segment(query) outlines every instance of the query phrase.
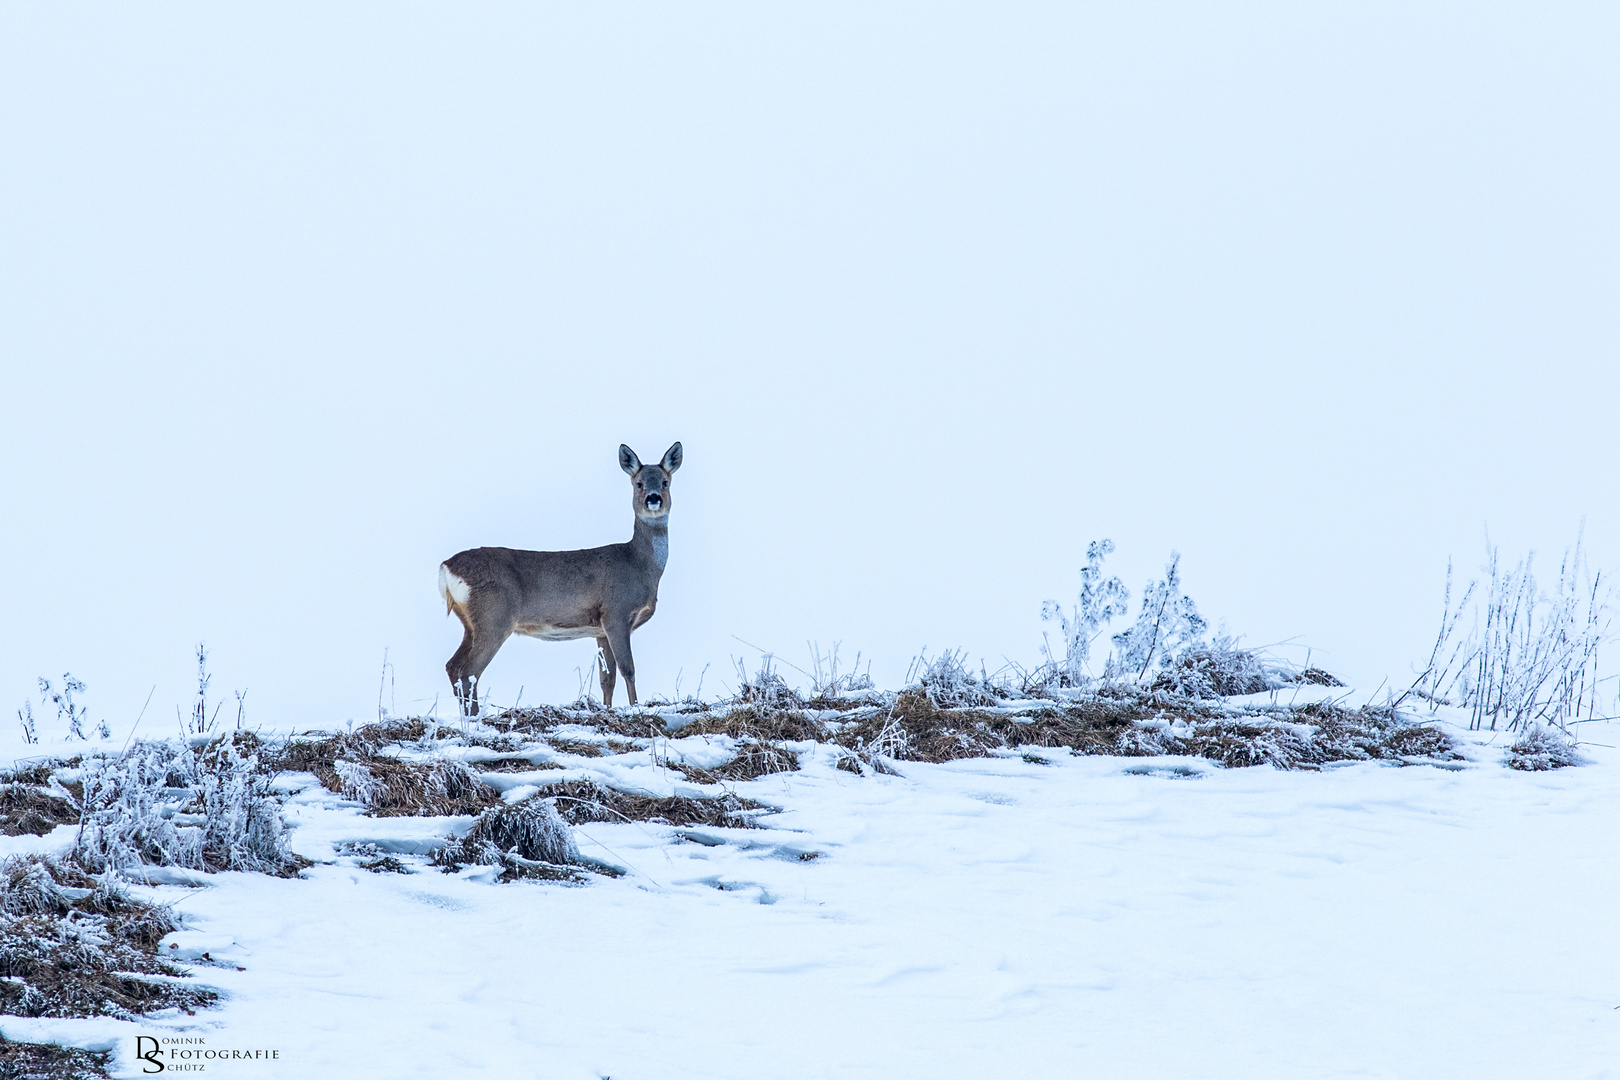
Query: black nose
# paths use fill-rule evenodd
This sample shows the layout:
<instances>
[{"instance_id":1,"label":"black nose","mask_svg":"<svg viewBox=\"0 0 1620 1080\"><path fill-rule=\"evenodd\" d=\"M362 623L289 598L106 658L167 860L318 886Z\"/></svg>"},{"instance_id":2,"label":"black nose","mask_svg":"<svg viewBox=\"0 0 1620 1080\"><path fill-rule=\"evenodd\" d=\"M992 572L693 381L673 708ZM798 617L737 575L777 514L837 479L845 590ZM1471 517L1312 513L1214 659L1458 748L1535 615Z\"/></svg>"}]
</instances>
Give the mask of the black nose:
<instances>
[{"instance_id":1,"label":"black nose","mask_svg":"<svg viewBox=\"0 0 1620 1080\"><path fill-rule=\"evenodd\" d=\"M657 494L649 494L646 499L646 506L650 509L659 509L662 505L663 500L661 496Z\"/></svg>"}]
</instances>

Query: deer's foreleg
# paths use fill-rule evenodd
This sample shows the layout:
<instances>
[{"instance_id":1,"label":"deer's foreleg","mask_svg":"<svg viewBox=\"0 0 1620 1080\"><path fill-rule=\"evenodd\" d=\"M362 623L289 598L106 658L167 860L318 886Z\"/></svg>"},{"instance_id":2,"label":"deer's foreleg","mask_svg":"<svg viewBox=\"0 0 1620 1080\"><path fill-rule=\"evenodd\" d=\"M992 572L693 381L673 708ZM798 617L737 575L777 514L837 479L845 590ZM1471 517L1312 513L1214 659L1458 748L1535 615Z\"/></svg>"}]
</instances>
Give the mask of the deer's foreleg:
<instances>
[{"instance_id":1,"label":"deer's foreleg","mask_svg":"<svg viewBox=\"0 0 1620 1080\"><path fill-rule=\"evenodd\" d=\"M608 655L615 661L619 672L625 680L629 706L634 707L637 703L637 696L635 684L635 668L630 646L630 625L628 619L610 621L606 627L606 635L610 651Z\"/></svg>"}]
</instances>

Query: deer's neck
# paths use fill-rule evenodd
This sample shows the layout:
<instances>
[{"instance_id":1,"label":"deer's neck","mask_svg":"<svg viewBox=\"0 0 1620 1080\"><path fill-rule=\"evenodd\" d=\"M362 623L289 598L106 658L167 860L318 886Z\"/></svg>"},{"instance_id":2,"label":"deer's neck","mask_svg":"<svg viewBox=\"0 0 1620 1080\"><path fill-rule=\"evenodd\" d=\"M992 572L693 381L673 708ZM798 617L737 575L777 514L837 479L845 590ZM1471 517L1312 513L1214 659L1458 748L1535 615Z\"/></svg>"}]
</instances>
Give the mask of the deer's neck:
<instances>
[{"instance_id":1,"label":"deer's neck","mask_svg":"<svg viewBox=\"0 0 1620 1080\"><path fill-rule=\"evenodd\" d=\"M667 518L664 523L653 525L637 516L631 546L645 553L660 574L667 563L668 553L668 531Z\"/></svg>"}]
</instances>

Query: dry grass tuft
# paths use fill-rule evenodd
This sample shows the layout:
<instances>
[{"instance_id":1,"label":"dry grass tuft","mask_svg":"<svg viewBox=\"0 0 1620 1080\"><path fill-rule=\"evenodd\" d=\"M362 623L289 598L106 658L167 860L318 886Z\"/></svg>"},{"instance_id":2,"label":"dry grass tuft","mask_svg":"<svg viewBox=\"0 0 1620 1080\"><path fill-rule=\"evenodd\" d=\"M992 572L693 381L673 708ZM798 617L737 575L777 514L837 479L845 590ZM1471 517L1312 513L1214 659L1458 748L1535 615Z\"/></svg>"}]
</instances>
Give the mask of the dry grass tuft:
<instances>
[{"instance_id":1,"label":"dry grass tuft","mask_svg":"<svg viewBox=\"0 0 1620 1080\"><path fill-rule=\"evenodd\" d=\"M410 762L384 756L372 756L362 761L340 760L333 763L330 782L321 772L315 773L327 788L363 804L371 816L448 816L474 814L500 803L500 795L464 764L450 761Z\"/></svg>"},{"instance_id":2,"label":"dry grass tuft","mask_svg":"<svg viewBox=\"0 0 1620 1080\"><path fill-rule=\"evenodd\" d=\"M792 706L778 708L759 702L743 704L723 711L711 711L679 728L679 735L722 735L759 742L827 741L831 735L828 726L806 715L794 697Z\"/></svg>"},{"instance_id":3,"label":"dry grass tuft","mask_svg":"<svg viewBox=\"0 0 1620 1080\"><path fill-rule=\"evenodd\" d=\"M109 1051L95 1052L55 1045L10 1041L0 1034L0 1077L4 1080L111 1080Z\"/></svg>"},{"instance_id":4,"label":"dry grass tuft","mask_svg":"<svg viewBox=\"0 0 1620 1080\"><path fill-rule=\"evenodd\" d=\"M627 713L589 703L590 707L565 709L549 706L506 710L486 720L489 725L507 733L542 734L560 726L576 725L627 738L666 737L669 733L659 716L643 712Z\"/></svg>"},{"instance_id":5,"label":"dry grass tuft","mask_svg":"<svg viewBox=\"0 0 1620 1080\"><path fill-rule=\"evenodd\" d=\"M1523 771L1544 771L1587 764L1586 759L1579 752L1575 741L1556 728L1537 725L1528 731L1509 748L1506 764L1512 768Z\"/></svg>"},{"instance_id":6,"label":"dry grass tuft","mask_svg":"<svg viewBox=\"0 0 1620 1080\"><path fill-rule=\"evenodd\" d=\"M543 770L560 770L566 767L551 761L536 762L527 757L512 757L468 763L478 773L518 773Z\"/></svg>"},{"instance_id":7,"label":"dry grass tuft","mask_svg":"<svg viewBox=\"0 0 1620 1080\"><path fill-rule=\"evenodd\" d=\"M71 762L53 759L39 762L29 765L0 770L0 784L19 784L31 786L45 786L49 784L52 776L58 769L79 764L83 759L75 759Z\"/></svg>"},{"instance_id":8,"label":"dry grass tuft","mask_svg":"<svg viewBox=\"0 0 1620 1080\"><path fill-rule=\"evenodd\" d=\"M699 783L718 783L747 781L770 775L800 770L798 755L782 746L748 739L739 741L735 757L710 770L682 762L671 762L670 767L675 769L689 780Z\"/></svg>"},{"instance_id":9,"label":"dry grass tuft","mask_svg":"<svg viewBox=\"0 0 1620 1080\"><path fill-rule=\"evenodd\" d=\"M434 853L432 861L449 872L468 864L503 866L502 882L523 878L575 882L586 880L579 868L583 863L567 823L547 799L532 798L518 804L485 811L465 837L453 841Z\"/></svg>"},{"instance_id":10,"label":"dry grass tuft","mask_svg":"<svg viewBox=\"0 0 1620 1080\"><path fill-rule=\"evenodd\" d=\"M169 909L136 901L106 876L96 879L69 865L33 856L0 862L0 1010L16 1016L111 1016L126 1019L174 1006L189 1011L212 1003L218 995L209 990L176 984L161 977L182 978L188 974L157 956L160 940L179 926Z\"/></svg>"},{"instance_id":11,"label":"dry grass tuft","mask_svg":"<svg viewBox=\"0 0 1620 1080\"><path fill-rule=\"evenodd\" d=\"M423 720L371 723L347 733L316 740L292 739L274 755L276 768L313 773L326 789L363 804L372 816L445 816L475 814L500 802L499 793L479 779L474 771L462 763L445 760L414 762L378 753L383 747L402 742L421 741L428 733Z\"/></svg>"},{"instance_id":12,"label":"dry grass tuft","mask_svg":"<svg viewBox=\"0 0 1620 1080\"><path fill-rule=\"evenodd\" d=\"M0 785L0 832L8 836L24 835L46 835L59 824L77 824L79 820L79 808L71 801L42 787L18 782Z\"/></svg>"},{"instance_id":13,"label":"dry grass tuft","mask_svg":"<svg viewBox=\"0 0 1620 1080\"><path fill-rule=\"evenodd\" d=\"M540 794L554 802L558 814L570 824L641 821L678 826L697 825L744 828L755 827L750 818L773 808L730 793L705 798L659 797L622 791L582 779L565 781L543 787Z\"/></svg>"}]
</instances>

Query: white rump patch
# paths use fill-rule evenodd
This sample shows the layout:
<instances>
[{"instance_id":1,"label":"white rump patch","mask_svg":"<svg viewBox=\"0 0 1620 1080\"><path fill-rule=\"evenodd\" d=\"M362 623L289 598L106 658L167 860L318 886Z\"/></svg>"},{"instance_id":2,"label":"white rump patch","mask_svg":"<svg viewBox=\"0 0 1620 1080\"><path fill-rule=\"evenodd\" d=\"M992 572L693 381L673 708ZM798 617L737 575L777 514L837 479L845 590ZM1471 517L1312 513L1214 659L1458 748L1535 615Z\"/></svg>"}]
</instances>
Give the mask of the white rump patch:
<instances>
[{"instance_id":1,"label":"white rump patch","mask_svg":"<svg viewBox=\"0 0 1620 1080\"><path fill-rule=\"evenodd\" d=\"M439 572L439 589L448 604L465 604L470 595L470 587L464 580L449 570L445 564L441 564Z\"/></svg>"}]
</instances>

